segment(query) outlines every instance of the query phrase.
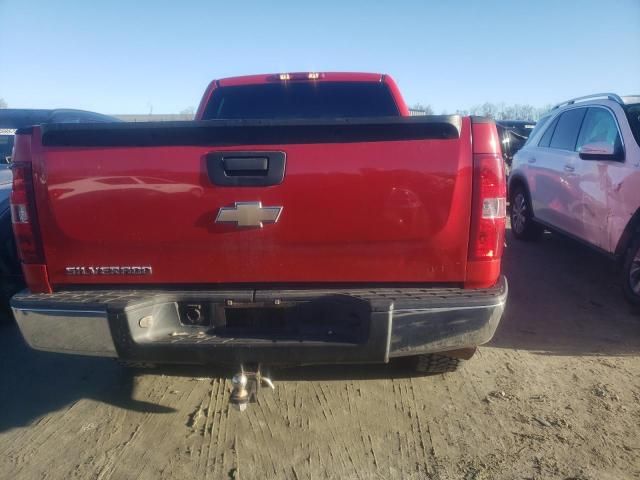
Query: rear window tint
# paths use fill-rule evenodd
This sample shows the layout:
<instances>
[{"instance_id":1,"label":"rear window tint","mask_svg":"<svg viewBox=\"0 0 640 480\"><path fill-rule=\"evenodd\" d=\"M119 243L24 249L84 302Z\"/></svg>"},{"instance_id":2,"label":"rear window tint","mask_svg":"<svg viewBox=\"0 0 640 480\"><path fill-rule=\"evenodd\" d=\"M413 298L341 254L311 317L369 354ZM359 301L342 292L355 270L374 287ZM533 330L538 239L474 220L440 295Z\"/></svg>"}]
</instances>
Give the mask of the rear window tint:
<instances>
[{"instance_id":1,"label":"rear window tint","mask_svg":"<svg viewBox=\"0 0 640 480\"><path fill-rule=\"evenodd\" d=\"M553 135L556 126L558 122L558 117L556 117L552 123L549 126L541 138L539 144L538 142L538 146L543 147L549 147L551 139Z\"/></svg>"},{"instance_id":2,"label":"rear window tint","mask_svg":"<svg viewBox=\"0 0 640 480\"><path fill-rule=\"evenodd\" d=\"M215 90L204 112L203 119L285 119L308 118L337 118L398 116L399 112L388 86L381 82L305 82L301 83L289 82L278 82L280 83L222 87Z\"/></svg>"},{"instance_id":3,"label":"rear window tint","mask_svg":"<svg viewBox=\"0 0 640 480\"><path fill-rule=\"evenodd\" d=\"M561 114L551 140L550 146L551 148L574 151L575 150L577 139L582 123L584 116L586 112L586 108L575 109L569 110Z\"/></svg>"}]
</instances>

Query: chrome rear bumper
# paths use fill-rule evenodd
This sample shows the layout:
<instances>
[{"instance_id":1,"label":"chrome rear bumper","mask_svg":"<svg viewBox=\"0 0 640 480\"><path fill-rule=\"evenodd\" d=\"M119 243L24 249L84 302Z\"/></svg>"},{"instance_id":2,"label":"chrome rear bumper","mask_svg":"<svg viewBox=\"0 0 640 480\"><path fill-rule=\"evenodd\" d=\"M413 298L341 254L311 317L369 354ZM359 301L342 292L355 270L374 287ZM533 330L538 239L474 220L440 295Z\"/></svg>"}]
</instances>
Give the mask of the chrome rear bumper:
<instances>
[{"instance_id":1,"label":"chrome rear bumper","mask_svg":"<svg viewBox=\"0 0 640 480\"><path fill-rule=\"evenodd\" d=\"M13 307L13 313L18 325L27 343L34 349L55 352L96 356L118 357L109 327L106 310L94 310L19 308Z\"/></svg>"},{"instance_id":2,"label":"chrome rear bumper","mask_svg":"<svg viewBox=\"0 0 640 480\"><path fill-rule=\"evenodd\" d=\"M480 290L466 290L458 288L404 288L252 290L206 290L202 291L150 290L108 290L64 291L48 294L19 293L11 301L16 320L27 343L35 349L55 352L120 358L124 360L154 363L265 363L282 364L370 363L387 362L390 358L471 348L485 343L491 339L501 319L508 292L506 279L502 277L494 287ZM205 324L189 325L184 322L182 306L195 304L202 306L202 312L210 317ZM257 323L245 322L257 318Z\"/></svg>"}]
</instances>

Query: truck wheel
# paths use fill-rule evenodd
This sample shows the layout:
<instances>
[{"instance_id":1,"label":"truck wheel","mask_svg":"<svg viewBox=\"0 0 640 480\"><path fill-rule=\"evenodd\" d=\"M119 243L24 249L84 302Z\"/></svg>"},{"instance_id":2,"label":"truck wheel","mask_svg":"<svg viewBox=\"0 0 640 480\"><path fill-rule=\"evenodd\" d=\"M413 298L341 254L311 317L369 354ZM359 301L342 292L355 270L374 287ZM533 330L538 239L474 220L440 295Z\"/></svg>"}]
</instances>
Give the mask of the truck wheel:
<instances>
[{"instance_id":1,"label":"truck wheel","mask_svg":"<svg viewBox=\"0 0 640 480\"><path fill-rule=\"evenodd\" d=\"M533 218L531 205L525 188L521 186L517 186L514 190L511 197L511 229L515 237L520 240L536 240L540 238L543 232L543 228L534 222Z\"/></svg>"},{"instance_id":2,"label":"truck wheel","mask_svg":"<svg viewBox=\"0 0 640 480\"><path fill-rule=\"evenodd\" d=\"M626 254L623 266L623 291L628 301L634 305L640 305L640 232L637 232Z\"/></svg>"},{"instance_id":3,"label":"truck wheel","mask_svg":"<svg viewBox=\"0 0 640 480\"><path fill-rule=\"evenodd\" d=\"M446 373L453 372L461 368L464 362L464 360L460 358L456 358L445 355L437 354L426 354L415 357L415 370L420 373L425 375Z\"/></svg>"}]
</instances>

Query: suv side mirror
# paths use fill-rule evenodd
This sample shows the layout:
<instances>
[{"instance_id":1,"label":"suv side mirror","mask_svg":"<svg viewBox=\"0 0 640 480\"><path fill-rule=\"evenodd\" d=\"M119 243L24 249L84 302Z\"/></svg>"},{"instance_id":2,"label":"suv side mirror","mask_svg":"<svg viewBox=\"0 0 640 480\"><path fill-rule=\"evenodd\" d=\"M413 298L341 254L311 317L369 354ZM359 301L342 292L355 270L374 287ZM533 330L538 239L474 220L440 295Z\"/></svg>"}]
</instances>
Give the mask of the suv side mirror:
<instances>
[{"instance_id":1,"label":"suv side mirror","mask_svg":"<svg viewBox=\"0 0 640 480\"><path fill-rule=\"evenodd\" d=\"M606 142L596 142L585 144L579 148L578 152L581 159L586 160L609 160L618 161L623 160L623 156L621 150Z\"/></svg>"}]
</instances>

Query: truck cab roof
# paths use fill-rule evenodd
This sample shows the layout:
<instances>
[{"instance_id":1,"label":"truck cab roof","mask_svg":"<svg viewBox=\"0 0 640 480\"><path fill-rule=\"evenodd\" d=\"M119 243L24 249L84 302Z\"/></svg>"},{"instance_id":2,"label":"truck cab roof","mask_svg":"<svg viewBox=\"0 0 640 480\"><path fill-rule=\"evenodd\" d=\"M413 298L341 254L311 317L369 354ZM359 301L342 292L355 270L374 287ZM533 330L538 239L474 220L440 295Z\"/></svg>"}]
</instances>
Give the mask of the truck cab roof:
<instances>
[{"instance_id":1,"label":"truck cab roof","mask_svg":"<svg viewBox=\"0 0 640 480\"><path fill-rule=\"evenodd\" d=\"M388 76L380 73L350 72L292 72L288 73L273 73L228 77L213 81L218 82L218 86L235 86L242 85L271 83L283 81L314 81L318 82L327 81L354 82L374 82L378 81L382 82Z\"/></svg>"}]
</instances>

